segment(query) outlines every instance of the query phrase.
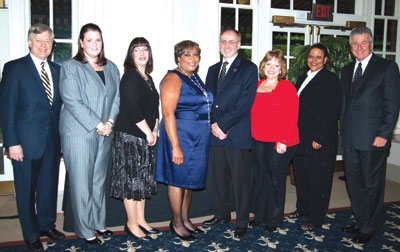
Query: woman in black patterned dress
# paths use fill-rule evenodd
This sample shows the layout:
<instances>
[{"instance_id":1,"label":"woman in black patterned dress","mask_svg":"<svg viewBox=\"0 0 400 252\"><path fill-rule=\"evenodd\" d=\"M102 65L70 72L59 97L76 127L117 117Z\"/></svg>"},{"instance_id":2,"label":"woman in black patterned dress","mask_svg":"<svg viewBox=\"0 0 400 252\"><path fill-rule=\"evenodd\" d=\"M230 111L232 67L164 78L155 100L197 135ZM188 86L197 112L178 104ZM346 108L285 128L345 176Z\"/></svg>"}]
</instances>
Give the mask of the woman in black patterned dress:
<instances>
[{"instance_id":1,"label":"woman in black patterned dress","mask_svg":"<svg viewBox=\"0 0 400 252\"><path fill-rule=\"evenodd\" d=\"M114 127L114 133L112 155L113 166L112 166L111 189L110 196L116 198L123 200L128 219L123 230L137 239L145 240L149 240L149 234L159 232L159 230L151 227L146 221L144 216L145 200L151 197L157 190L157 186L154 180L155 160L155 147L157 139L159 120L159 95L149 74L152 69L153 62L151 48L147 40L141 36L132 40L129 46L124 65L124 74L122 77L120 85L120 111Z\"/></svg>"}]
</instances>

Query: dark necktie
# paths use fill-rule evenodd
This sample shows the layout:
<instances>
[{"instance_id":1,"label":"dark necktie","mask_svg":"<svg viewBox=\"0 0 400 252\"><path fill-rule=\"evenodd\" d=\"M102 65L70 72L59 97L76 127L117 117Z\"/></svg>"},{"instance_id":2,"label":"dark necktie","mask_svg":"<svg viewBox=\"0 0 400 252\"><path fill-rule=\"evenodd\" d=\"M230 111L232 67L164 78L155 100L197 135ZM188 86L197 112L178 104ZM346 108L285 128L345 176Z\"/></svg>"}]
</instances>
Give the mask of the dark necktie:
<instances>
[{"instance_id":1,"label":"dark necktie","mask_svg":"<svg viewBox=\"0 0 400 252\"><path fill-rule=\"evenodd\" d=\"M362 70L361 63L359 63L355 73L353 82L352 87L352 95L354 95L358 85L361 79L362 75Z\"/></svg>"},{"instance_id":2,"label":"dark necktie","mask_svg":"<svg viewBox=\"0 0 400 252\"><path fill-rule=\"evenodd\" d=\"M222 84L224 78L226 74L226 67L228 64L228 62L226 61L222 63L224 64L223 65L218 79L217 88L219 90Z\"/></svg>"},{"instance_id":3,"label":"dark necktie","mask_svg":"<svg viewBox=\"0 0 400 252\"><path fill-rule=\"evenodd\" d=\"M42 62L41 65L41 74L40 76L42 81L42 85L44 86L47 97L49 101L50 105L52 105L53 101L51 89L50 82L47 74L44 67L45 62Z\"/></svg>"}]
</instances>

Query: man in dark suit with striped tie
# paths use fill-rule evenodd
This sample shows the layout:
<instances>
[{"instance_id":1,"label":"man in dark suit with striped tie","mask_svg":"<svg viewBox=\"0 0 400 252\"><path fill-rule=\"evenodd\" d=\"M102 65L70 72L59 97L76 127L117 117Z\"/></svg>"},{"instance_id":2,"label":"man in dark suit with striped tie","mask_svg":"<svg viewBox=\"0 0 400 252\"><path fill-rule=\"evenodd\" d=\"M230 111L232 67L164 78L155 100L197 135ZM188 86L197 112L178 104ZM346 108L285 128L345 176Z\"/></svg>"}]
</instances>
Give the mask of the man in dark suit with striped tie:
<instances>
[{"instance_id":1,"label":"man in dark suit with striped tie","mask_svg":"<svg viewBox=\"0 0 400 252\"><path fill-rule=\"evenodd\" d=\"M235 239L245 238L249 218L250 200L250 161L251 157L250 152L252 145L250 118L250 112L256 93L258 78L258 70L256 65L238 55L241 44L241 36L239 32L230 28L222 32L220 36L220 52L223 56L223 60L210 67L206 79L206 85L212 92L214 96L214 102L211 112L211 128L209 158L208 168L213 172L215 197L214 201L215 207L215 217L202 223L204 227L210 227L229 222L231 218L230 207L230 185L232 185L235 199L236 221L236 228L234 234Z\"/></svg>"},{"instance_id":2,"label":"man in dark suit with striped tie","mask_svg":"<svg viewBox=\"0 0 400 252\"><path fill-rule=\"evenodd\" d=\"M28 30L28 44L31 52L26 56L9 62L4 65L3 75L0 86L0 121L2 128L4 144L12 161L17 205L23 236L29 251L44 251L39 236L47 236L54 240L64 239L64 234L55 229L58 181L60 157L60 140L58 127L60 107L62 102L59 93L59 80L60 66L48 60L48 56L51 54L54 34L49 26L42 24L35 24Z\"/></svg>"},{"instance_id":3,"label":"man in dark suit with striped tie","mask_svg":"<svg viewBox=\"0 0 400 252\"><path fill-rule=\"evenodd\" d=\"M384 195L387 155L390 148L392 133L399 115L400 95L400 76L398 66L395 62L379 57L372 53L373 44L372 31L366 27L360 27L352 30L350 37L350 47L355 60L344 67L341 74L341 80L344 90L344 103L342 108L341 127L343 150L343 156L347 182L347 186L356 223L342 228L343 232L356 234L353 239L356 243L368 243L375 233L382 216Z\"/></svg>"}]
</instances>

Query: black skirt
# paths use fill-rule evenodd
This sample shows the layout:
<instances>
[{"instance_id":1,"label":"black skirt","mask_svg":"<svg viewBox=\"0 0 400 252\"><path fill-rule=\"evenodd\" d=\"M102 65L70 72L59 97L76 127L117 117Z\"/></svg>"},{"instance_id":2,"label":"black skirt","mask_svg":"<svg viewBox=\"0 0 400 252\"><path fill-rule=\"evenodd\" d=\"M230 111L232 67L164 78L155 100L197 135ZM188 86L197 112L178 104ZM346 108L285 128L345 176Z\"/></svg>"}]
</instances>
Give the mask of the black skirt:
<instances>
[{"instance_id":1,"label":"black skirt","mask_svg":"<svg viewBox=\"0 0 400 252\"><path fill-rule=\"evenodd\" d=\"M154 179L155 163L155 146L148 146L146 140L123 132L114 132L112 151L112 166L111 187L110 196L119 199L128 199L139 200L151 198L151 194L155 194L157 191L157 185Z\"/></svg>"}]
</instances>

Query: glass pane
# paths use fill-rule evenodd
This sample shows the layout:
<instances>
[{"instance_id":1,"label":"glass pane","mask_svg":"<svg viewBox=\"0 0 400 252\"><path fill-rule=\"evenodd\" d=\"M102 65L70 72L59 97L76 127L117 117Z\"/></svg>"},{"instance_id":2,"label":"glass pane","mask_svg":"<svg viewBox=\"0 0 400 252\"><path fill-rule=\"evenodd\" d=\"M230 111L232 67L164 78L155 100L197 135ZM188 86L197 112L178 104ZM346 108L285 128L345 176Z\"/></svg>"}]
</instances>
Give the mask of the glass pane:
<instances>
[{"instance_id":1,"label":"glass pane","mask_svg":"<svg viewBox=\"0 0 400 252\"><path fill-rule=\"evenodd\" d=\"M231 28L235 29L235 9L231 8L221 8L221 31L225 30L226 29Z\"/></svg>"},{"instance_id":2,"label":"glass pane","mask_svg":"<svg viewBox=\"0 0 400 252\"><path fill-rule=\"evenodd\" d=\"M327 5L332 5L333 7L334 3L334 0L317 0L316 3Z\"/></svg>"},{"instance_id":3,"label":"glass pane","mask_svg":"<svg viewBox=\"0 0 400 252\"><path fill-rule=\"evenodd\" d=\"M54 0L53 2L54 6L53 8L54 18L53 23L54 21L54 30L55 38L67 39L71 39L71 0Z\"/></svg>"},{"instance_id":4,"label":"glass pane","mask_svg":"<svg viewBox=\"0 0 400 252\"><path fill-rule=\"evenodd\" d=\"M281 49L284 55L287 55L287 46L288 34L285 32L273 32L273 42L272 49Z\"/></svg>"},{"instance_id":5,"label":"glass pane","mask_svg":"<svg viewBox=\"0 0 400 252\"><path fill-rule=\"evenodd\" d=\"M250 49L240 49L238 52L238 53L241 57L246 59L247 60L251 61L252 55L252 50Z\"/></svg>"},{"instance_id":6,"label":"glass pane","mask_svg":"<svg viewBox=\"0 0 400 252\"><path fill-rule=\"evenodd\" d=\"M251 46L252 44L252 22L253 18L252 14L252 10L239 9L239 30L241 34L241 44Z\"/></svg>"},{"instance_id":7,"label":"glass pane","mask_svg":"<svg viewBox=\"0 0 400 252\"><path fill-rule=\"evenodd\" d=\"M311 11L312 9L312 2L314 1L306 0L294 0L294 9L297 10L304 10Z\"/></svg>"},{"instance_id":8,"label":"glass pane","mask_svg":"<svg viewBox=\"0 0 400 252\"><path fill-rule=\"evenodd\" d=\"M249 5L250 5L250 0L238 0L238 4Z\"/></svg>"},{"instance_id":9,"label":"glass pane","mask_svg":"<svg viewBox=\"0 0 400 252\"><path fill-rule=\"evenodd\" d=\"M398 21L396 20L388 20L387 34L386 43L386 51L390 52L394 52L396 51L396 47L397 25Z\"/></svg>"},{"instance_id":10,"label":"glass pane","mask_svg":"<svg viewBox=\"0 0 400 252\"><path fill-rule=\"evenodd\" d=\"M219 3L233 3L233 0L219 0Z\"/></svg>"},{"instance_id":11,"label":"glass pane","mask_svg":"<svg viewBox=\"0 0 400 252\"><path fill-rule=\"evenodd\" d=\"M337 0L337 13L354 14L355 12L355 0Z\"/></svg>"},{"instance_id":12,"label":"glass pane","mask_svg":"<svg viewBox=\"0 0 400 252\"><path fill-rule=\"evenodd\" d=\"M324 39L330 38L334 38L334 35L322 34L320 36L320 41Z\"/></svg>"},{"instance_id":13,"label":"glass pane","mask_svg":"<svg viewBox=\"0 0 400 252\"><path fill-rule=\"evenodd\" d=\"M375 0L375 15L382 15L381 10L382 12L382 0Z\"/></svg>"},{"instance_id":14,"label":"glass pane","mask_svg":"<svg viewBox=\"0 0 400 252\"><path fill-rule=\"evenodd\" d=\"M290 1L288 0L272 0L271 3L271 8L277 8L286 9L290 9Z\"/></svg>"},{"instance_id":15,"label":"glass pane","mask_svg":"<svg viewBox=\"0 0 400 252\"><path fill-rule=\"evenodd\" d=\"M375 19L374 36L374 51L383 51L383 40L384 24L384 20L382 19Z\"/></svg>"},{"instance_id":16,"label":"glass pane","mask_svg":"<svg viewBox=\"0 0 400 252\"><path fill-rule=\"evenodd\" d=\"M395 4L395 0L385 0L385 14L383 15L388 16L394 16Z\"/></svg>"},{"instance_id":17,"label":"glass pane","mask_svg":"<svg viewBox=\"0 0 400 252\"><path fill-rule=\"evenodd\" d=\"M49 25L49 1L47 0L46 1L42 0L31 0L31 25L38 23L41 23Z\"/></svg>"},{"instance_id":18,"label":"glass pane","mask_svg":"<svg viewBox=\"0 0 400 252\"><path fill-rule=\"evenodd\" d=\"M290 46L290 54L292 57L293 53L293 49L295 45L304 45L305 36L304 33L291 33Z\"/></svg>"},{"instance_id":19,"label":"glass pane","mask_svg":"<svg viewBox=\"0 0 400 252\"><path fill-rule=\"evenodd\" d=\"M60 65L62 65L65 61L69 60L72 56L72 44L70 43L55 43L53 54L54 56L54 62L55 62Z\"/></svg>"},{"instance_id":20,"label":"glass pane","mask_svg":"<svg viewBox=\"0 0 400 252\"><path fill-rule=\"evenodd\" d=\"M386 55L386 59L388 59L394 61L395 61L396 57L395 55Z\"/></svg>"}]
</instances>

